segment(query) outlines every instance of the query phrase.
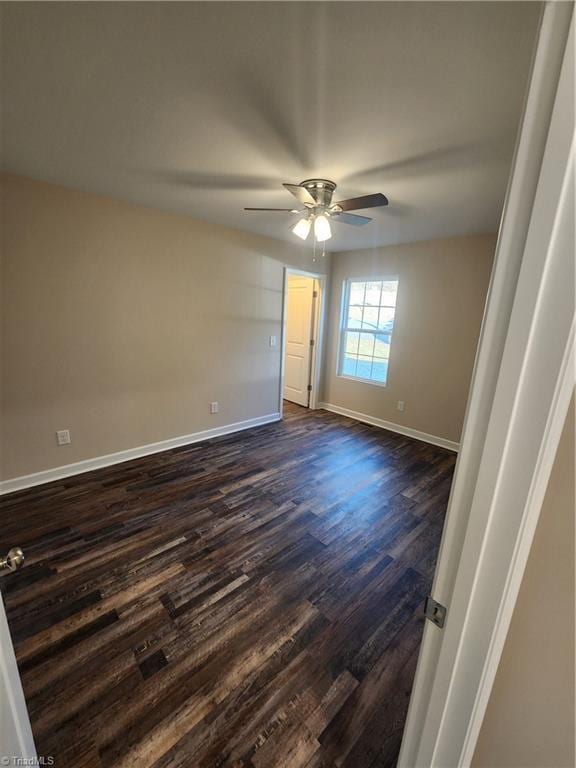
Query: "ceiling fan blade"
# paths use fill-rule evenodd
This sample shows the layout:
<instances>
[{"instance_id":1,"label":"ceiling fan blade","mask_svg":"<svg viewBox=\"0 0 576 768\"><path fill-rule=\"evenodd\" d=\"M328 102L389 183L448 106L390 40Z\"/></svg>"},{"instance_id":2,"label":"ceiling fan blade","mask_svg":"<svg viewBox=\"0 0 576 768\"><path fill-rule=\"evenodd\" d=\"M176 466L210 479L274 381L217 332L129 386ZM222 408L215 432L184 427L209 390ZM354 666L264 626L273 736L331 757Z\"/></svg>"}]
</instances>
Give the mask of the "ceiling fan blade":
<instances>
[{"instance_id":1,"label":"ceiling fan blade","mask_svg":"<svg viewBox=\"0 0 576 768\"><path fill-rule=\"evenodd\" d=\"M336 221L341 223L350 224L356 226L362 226L369 223L373 218L346 213L331 213L331 218Z\"/></svg>"},{"instance_id":2,"label":"ceiling fan blade","mask_svg":"<svg viewBox=\"0 0 576 768\"><path fill-rule=\"evenodd\" d=\"M372 194L363 196L337 202L333 204L340 207L344 211L365 209L367 208L384 206L388 205L388 199L381 193Z\"/></svg>"},{"instance_id":3,"label":"ceiling fan blade","mask_svg":"<svg viewBox=\"0 0 576 768\"><path fill-rule=\"evenodd\" d=\"M317 205L316 201L309 191L306 188L299 185L284 183L283 186L301 203L307 205Z\"/></svg>"},{"instance_id":4,"label":"ceiling fan blade","mask_svg":"<svg viewBox=\"0 0 576 768\"><path fill-rule=\"evenodd\" d=\"M249 211L272 211L283 212L300 213L296 209L280 208L263 208L249 207L245 207L244 210Z\"/></svg>"}]
</instances>

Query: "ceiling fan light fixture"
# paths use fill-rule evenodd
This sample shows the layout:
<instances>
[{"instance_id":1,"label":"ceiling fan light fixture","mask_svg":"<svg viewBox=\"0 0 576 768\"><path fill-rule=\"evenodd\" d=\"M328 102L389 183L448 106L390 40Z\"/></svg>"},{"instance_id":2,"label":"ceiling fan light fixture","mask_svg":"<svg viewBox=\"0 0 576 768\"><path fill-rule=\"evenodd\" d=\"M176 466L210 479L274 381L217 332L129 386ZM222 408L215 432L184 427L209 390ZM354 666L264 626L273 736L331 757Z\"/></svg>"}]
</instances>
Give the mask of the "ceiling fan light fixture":
<instances>
[{"instance_id":1,"label":"ceiling fan light fixture","mask_svg":"<svg viewBox=\"0 0 576 768\"><path fill-rule=\"evenodd\" d=\"M331 238L332 234L330 224L328 218L322 214L315 217L314 222L314 231L315 237L318 242L322 242L327 240Z\"/></svg>"},{"instance_id":2,"label":"ceiling fan light fixture","mask_svg":"<svg viewBox=\"0 0 576 768\"><path fill-rule=\"evenodd\" d=\"M314 178L305 180L297 184L283 182L283 186L297 201L299 208L262 208L246 207L246 211L259 211L282 212L298 216L296 223L290 226L290 230L303 241L307 240L311 229L314 228L314 253L317 242L323 243L332 237L330 217L339 224L352 225L360 228L373 220L369 217L349 213L353 211L388 205L388 199L381 193L374 193L339 201L333 203L333 195L337 187L336 183L327 179Z\"/></svg>"},{"instance_id":3,"label":"ceiling fan light fixture","mask_svg":"<svg viewBox=\"0 0 576 768\"><path fill-rule=\"evenodd\" d=\"M311 226L310 220L306 218L300 218L296 224L291 228L293 233L303 240L306 240L309 234Z\"/></svg>"}]
</instances>

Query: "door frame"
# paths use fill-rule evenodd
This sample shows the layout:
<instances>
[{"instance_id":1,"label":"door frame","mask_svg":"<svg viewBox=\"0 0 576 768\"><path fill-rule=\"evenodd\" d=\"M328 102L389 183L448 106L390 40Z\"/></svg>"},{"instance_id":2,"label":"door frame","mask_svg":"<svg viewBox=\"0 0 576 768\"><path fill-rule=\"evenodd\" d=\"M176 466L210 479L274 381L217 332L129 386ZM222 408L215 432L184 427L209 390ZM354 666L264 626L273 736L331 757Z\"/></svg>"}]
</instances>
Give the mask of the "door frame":
<instances>
[{"instance_id":1,"label":"door frame","mask_svg":"<svg viewBox=\"0 0 576 768\"><path fill-rule=\"evenodd\" d=\"M17 745L18 752L13 755L0 755L4 758L16 758L13 765L19 765L18 760L23 760L22 765L34 765L37 757L31 726L15 655L7 619L2 594L0 590L0 684L4 689L5 705L9 708L9 713L3 713L6 722L0 728L10 729L13 742Z\"/></svg>"},{"instance_id":2,"label":"door frame","mask_svg":"<svg viewBox=\"0 0 576 768\"><path fill-rule=\"evenodd\" d=\"M318 285L318 295L314 303L313 336L315 343L312 348L311 359L311 368L310 375L312 387L309 400L309 410L317 410L321 401L320 390L322 370L324 333L326 314L326 274L313 272L291 267L284 267L283 282L280 355L279 412L281 419L283 415L283 400L285 369L288 280L290 275L306 277L316 280Z\"/></svg>"},{"instance_id":3,"label":"door frame","mask_svg":"<svg viewBox=\"0 0 576 768\"><path fill-rule=\"evenodd\" d=\"M496 260L477 357L462 439L432 593L449 610L443 630L427 621L397 768L450 768L470 765L517 598L567 410L576 382L574 280L574 22L567 4L545 4L526 105L498 240Z\"/></svg>"}]
</instances>

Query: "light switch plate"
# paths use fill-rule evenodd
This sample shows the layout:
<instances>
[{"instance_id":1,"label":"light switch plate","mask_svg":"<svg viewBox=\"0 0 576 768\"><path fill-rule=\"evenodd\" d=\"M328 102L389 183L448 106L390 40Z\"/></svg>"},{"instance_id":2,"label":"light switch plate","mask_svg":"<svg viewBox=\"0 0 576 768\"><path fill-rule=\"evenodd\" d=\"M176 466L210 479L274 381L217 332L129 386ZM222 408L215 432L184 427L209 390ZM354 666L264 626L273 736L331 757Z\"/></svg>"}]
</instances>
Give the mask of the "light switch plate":
<instances>
[{"instance_id":1,"label":"light switch plate","mask_svg":"<svg viewBox=\"0 0 576 768\"><path fill-rule=\"evenodd\" d=\"M272 347L276 347L277 345L277 337L274 335L270 335L269 340L269 346Z\"/></svg>"}]
</instances>

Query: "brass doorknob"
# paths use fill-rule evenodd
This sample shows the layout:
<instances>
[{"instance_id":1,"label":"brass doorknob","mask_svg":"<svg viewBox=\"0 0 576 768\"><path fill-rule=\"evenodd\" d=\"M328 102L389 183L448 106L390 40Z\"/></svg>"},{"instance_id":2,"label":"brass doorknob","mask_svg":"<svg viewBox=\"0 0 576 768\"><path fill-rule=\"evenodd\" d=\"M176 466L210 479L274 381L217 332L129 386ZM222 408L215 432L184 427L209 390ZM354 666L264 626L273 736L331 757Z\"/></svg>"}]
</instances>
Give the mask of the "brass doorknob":
<instances>
[{"instance_id":1,"label":"brass doorknob","mask_svg":"<svg viewBox=\"0 0 576 768\"><path fill-rule=\"evenodd\" d=\"M14 547L9 550L8 554L4 557L0 558L0 570L6 570L14 571L23 566L25 558L23 551L20 547Z\"/></svg>"}]
</instances>

